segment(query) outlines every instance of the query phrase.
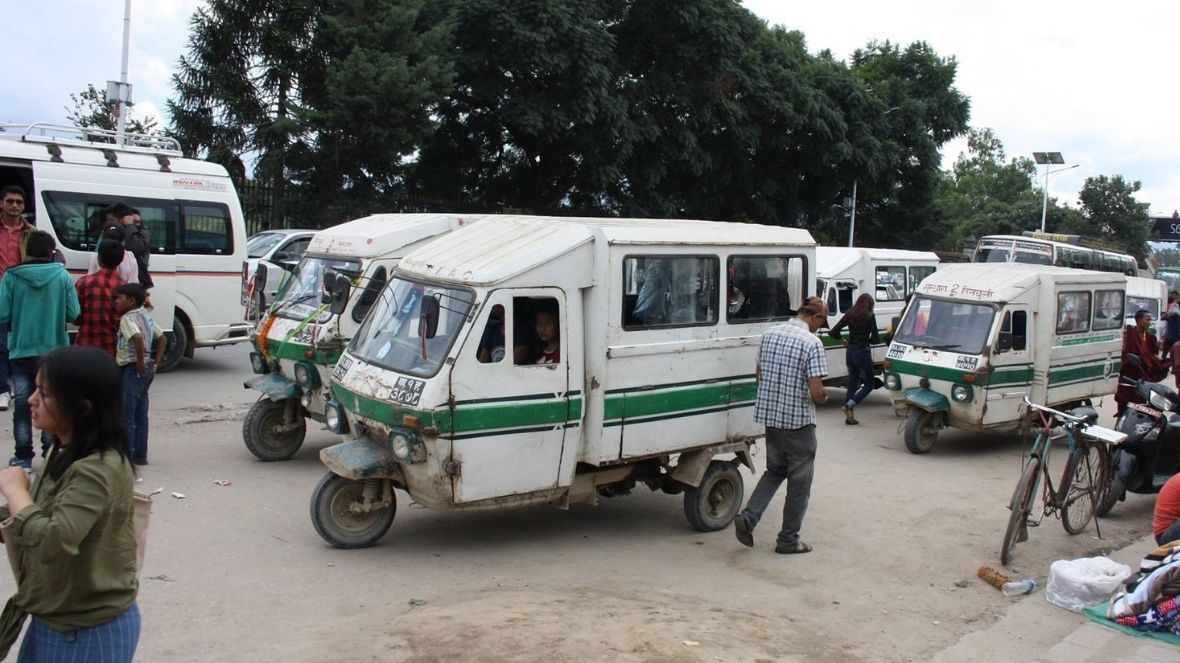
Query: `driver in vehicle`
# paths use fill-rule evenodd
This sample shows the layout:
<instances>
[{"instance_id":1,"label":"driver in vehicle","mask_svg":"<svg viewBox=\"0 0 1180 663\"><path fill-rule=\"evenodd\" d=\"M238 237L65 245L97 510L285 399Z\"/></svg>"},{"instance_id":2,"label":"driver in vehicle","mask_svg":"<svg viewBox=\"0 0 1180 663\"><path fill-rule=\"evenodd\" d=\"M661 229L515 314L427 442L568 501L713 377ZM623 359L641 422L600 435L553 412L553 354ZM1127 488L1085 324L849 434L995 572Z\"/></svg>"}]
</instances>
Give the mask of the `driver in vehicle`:
<instances>
[{"instance_id":1,"label":"driver in vehicle","mask_svg":"<svg viewBox=\"0 0 1180 663\"><path fill-rule=\"evenodd\" d=\"M1117 405L1116 418L1122 415L1129 402L1142 403L1143 399L1130 384L1135 380L1145 380L1156 382L1163 379L1167 373L1167 369L1159 359L1159 353L1155 335L1151 331L1152 316L1147 310L1139 310L1135 315L1135 325L1127 327L1124 333L1121 367L1115 399ZM1129 355L1135 355L1140 362L1129 359Z\"/></svg>"}]
</instances>

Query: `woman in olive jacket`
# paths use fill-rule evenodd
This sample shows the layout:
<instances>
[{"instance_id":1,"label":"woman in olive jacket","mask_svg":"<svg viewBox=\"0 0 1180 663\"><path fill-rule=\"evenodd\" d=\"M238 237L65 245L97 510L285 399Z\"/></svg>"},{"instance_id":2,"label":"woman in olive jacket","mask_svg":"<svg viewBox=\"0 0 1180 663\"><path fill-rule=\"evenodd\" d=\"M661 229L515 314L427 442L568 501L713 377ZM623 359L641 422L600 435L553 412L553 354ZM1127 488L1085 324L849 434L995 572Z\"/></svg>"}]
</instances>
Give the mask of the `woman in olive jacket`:
<instances>
[{"instance_id":1,"label":"woman in olive jacket","mask_svg":"<svg viewBox=\"0 0 1180 663\"><path fill-rule=\"evenodd\" d=\"M27 473L17 466L0 470L0 490L8 504L0 509L0 518L13 517L14 523L8 534L23 551L16 592L0 616L0 657L6 656L17 637L27 614L32 618L20 650L19 661L61 660L132 661L138 641L141 621L136 602L138 588L136 543L133 521L134 470L129 459L129 444L122 422L120 375L112 357L97 347L73 346L58 349L43 357L30 403L33 425L56 436L58 442L31 488Z\"/></svg>"}]
</instances>

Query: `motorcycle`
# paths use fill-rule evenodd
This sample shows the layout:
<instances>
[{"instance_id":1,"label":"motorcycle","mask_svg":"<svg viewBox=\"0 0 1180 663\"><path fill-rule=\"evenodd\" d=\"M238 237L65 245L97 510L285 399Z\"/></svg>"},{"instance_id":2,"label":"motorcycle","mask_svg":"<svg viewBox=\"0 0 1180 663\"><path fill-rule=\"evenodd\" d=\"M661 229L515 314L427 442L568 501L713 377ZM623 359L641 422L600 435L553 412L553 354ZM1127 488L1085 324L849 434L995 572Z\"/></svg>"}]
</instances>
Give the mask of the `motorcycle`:
<instances>
[{"instance_id":1,"label":"motorcycle","mask_svg":"<svg viewBox=\"0 0 1180 663\"><path fill-rule=\"evenodd\" d=\"M1100 516L1106 515L1118 501L1124 500L1127 492L1142 494L1157 494L1171 475L1180 469L1180 395L1169 386L1144 380L1134 380L1122 384L1133 388L1144 403L1127 403L1127 410L1117 419L1115 429L1128 435L1126 440L1113 448L1107 483L1100 497L1095 513ZM1128 354L1128 362L1142 370L1144 365L1138 356Z\"/></svg>"}]
</instances>

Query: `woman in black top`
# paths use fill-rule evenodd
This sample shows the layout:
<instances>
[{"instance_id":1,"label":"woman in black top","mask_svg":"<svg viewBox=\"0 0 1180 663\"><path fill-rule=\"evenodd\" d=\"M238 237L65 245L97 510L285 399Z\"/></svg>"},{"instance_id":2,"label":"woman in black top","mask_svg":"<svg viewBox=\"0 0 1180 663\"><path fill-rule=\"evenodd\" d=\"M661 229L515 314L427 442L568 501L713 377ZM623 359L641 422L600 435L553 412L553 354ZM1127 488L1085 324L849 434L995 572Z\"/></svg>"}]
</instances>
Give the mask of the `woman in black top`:
<instances>
[{"instance_id":1,"label":"woman in black top","mask_svg":"<svg viewBox=\"0 0 1180 663\"><path fill-rule=\"evenodd\" d=\"M859 423L854 416L853 408L862 401L874 388L874 371L871 346L879 343L878 332L875 317L873 313L874 301L871 295L866 293L859 296L853 306L829 332L829 336L843 343L841 332L846 326L850 332L847 341L846 359L848 375L847 396L843 410L845 415L847 425L855 425Z\"/></svg>"}]
</instances>

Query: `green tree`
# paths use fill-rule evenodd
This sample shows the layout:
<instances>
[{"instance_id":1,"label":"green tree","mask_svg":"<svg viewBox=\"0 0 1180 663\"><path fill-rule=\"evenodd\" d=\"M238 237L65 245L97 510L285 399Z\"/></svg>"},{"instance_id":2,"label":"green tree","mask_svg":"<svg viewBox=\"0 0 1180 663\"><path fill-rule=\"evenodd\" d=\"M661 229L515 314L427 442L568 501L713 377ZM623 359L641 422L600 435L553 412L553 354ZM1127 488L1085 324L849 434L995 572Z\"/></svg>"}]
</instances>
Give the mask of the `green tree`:
<instances>
[{"instance_id":1,"label":"green tree","mask_svg":"<svg viewBox=\"0 0 1180 663\"><path fill-rule=\"evenodd\" d=\"M1146 258L1148 251L1147 243L1150 219L1148 203L1139 202L1133 195L1141 189L1140 181L1127 182L1121 175L1106 176L1088 177L1078 195L1082 213L1079 217L1064 225L1063 231L1095 237L1117 246L1124 247L1127 252L1142 260Z\"/></svg>"},{"instance_id":2,"label":"green tree","mask_svg":"<svg viewBox=\"0 0 1180 663\"><path fill-rule=\"evenodd\" d=\"M255 158L254 176L270 186L274 204L271 225L282 226L290 162L294 155L307 152L308 128L303 116L302 82L309 72L325 67L324 57L311 49L322 12L322 3L311 0L211 0L191 17L187 53L181 57L172 80L177 96L168 102L173 132L187 152L204 154L237 170L245 153Z\"/></svg>"},{"instance_id":3,"label":"green tree","mask_svg":"<svg viewBox=\"0 0 1180 663\"><path fill-rule=\"evenodd\" d=\"M116 130L116 101L106 99L105 92L97 90L94 84L88 84L86 89L78 93L70 95L71 104L65 107L69 122L77 127L96 128L112 131ZM130 116L134 104L128 104L128 117L125 127L127 132L146 134L163 134L155 118L148 117L141 120ZM99 137L94 140L105 140Z\"/></svg>"},{"instance_id":4,"label":"green tree","mask_svg":"<svg viewBox=\"0 0 1180 663\"><path fill-rule=\"evenodd\" d=\"M627 149L622 101L615 93L612 62L615 42L606 26L614 20L610 3L597 0L555 0L541 3L525 0L451 0L445 4L454 23L455 85L437 109L438 128L423 148L413 177L415 188L440 196L461 197L542 212L564 206L602 209L600 194L617 175L616 163Z\"/></svg>"},{"instance_id":5,"label":"green tree","mask_svg":"<svg viewBox=\"0 0 1180 663\"><path fill-rule=\"evenodd\" d=\"M969 100L954 86L958 63L953 57L943 58L923 42L915 42L904 48L887 41L870 43L866 48L856 50L851 59L851 67L886 110L884 150L891 157L888 167L872 172L858 173L858 243L865 245L928 248L947 235L949 227L936 213L934 200L941 174L939 150L945 143L967 132L970 108Z\"/></svg>"}]
</instances>

